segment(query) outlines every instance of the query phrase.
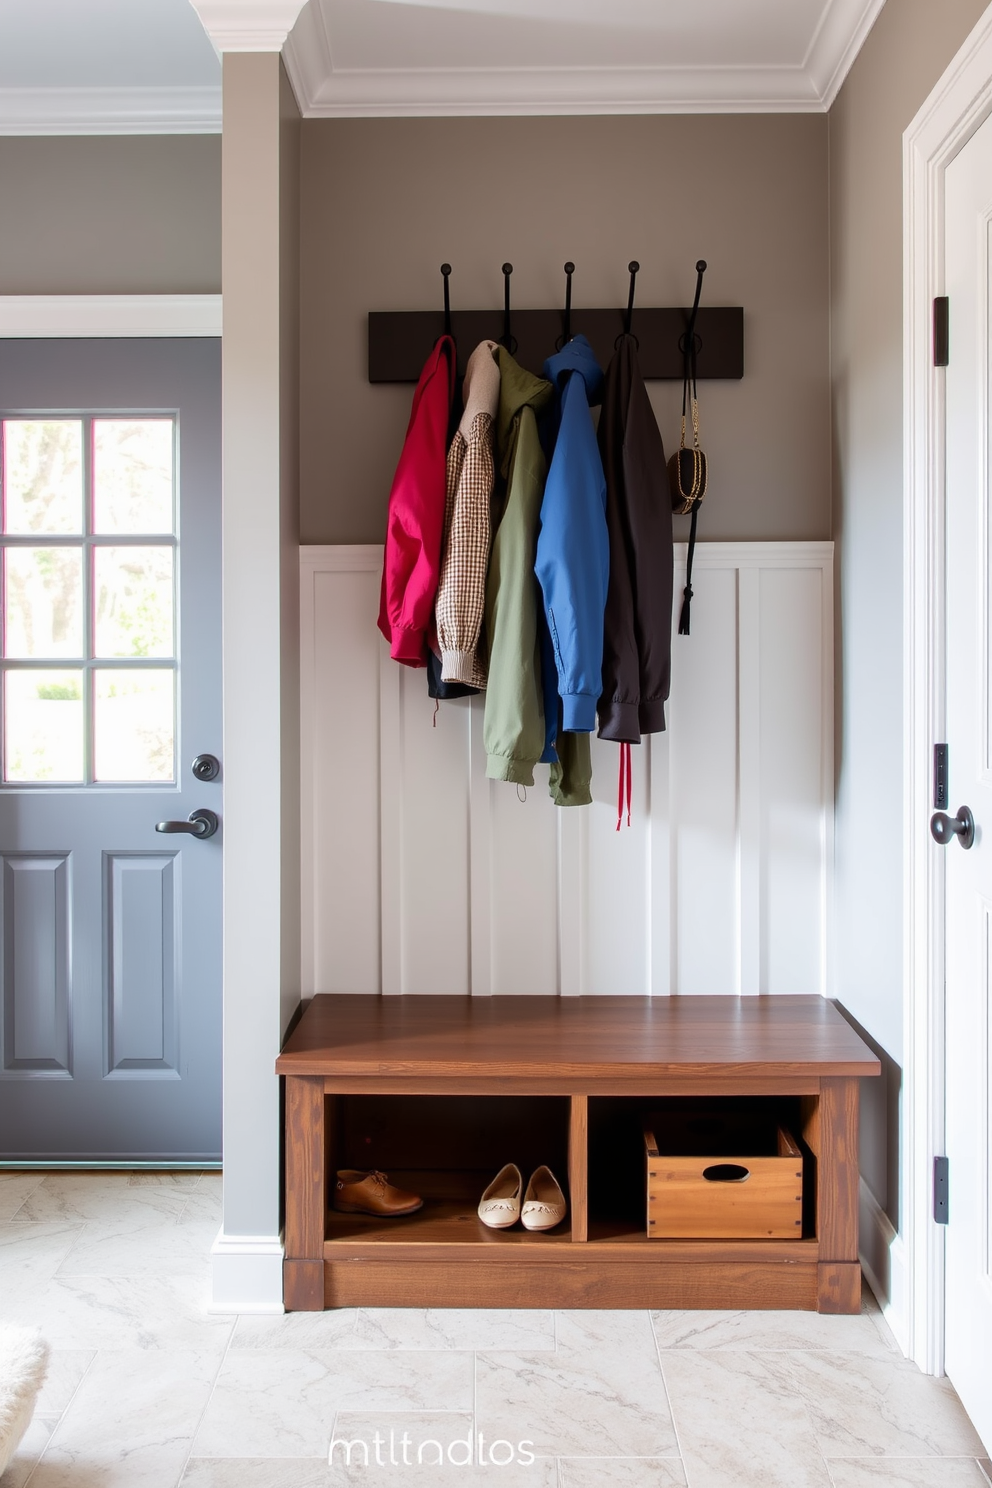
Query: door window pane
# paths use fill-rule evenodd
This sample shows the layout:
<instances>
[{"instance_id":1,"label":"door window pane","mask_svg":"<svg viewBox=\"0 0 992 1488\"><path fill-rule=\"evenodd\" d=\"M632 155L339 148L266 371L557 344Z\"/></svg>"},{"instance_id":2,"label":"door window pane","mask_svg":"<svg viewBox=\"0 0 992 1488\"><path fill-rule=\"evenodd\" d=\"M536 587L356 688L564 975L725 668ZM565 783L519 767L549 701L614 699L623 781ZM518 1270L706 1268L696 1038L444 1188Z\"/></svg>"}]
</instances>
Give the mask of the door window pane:
<instances>
[{"instance_id":1,"label":"door window pane","mask_svg":"<svg viewBox=\"0 0 992 1488\"><path fill-rule=\"evenodd\" d=\"M93 419L93 532L99 533L172 534L174 526L173 505L173 419L124 420L120 419Z\"/></svg>"},{"instance_id":2,"label":"door window pane","mask_svg":"<svg viewBox=\"0 0 992 1488\"><path fill-rule=\"evenodd\" d=\"M173 621L173 550L169 547L102 547L94 549L94 599L95 655L106 657L167 657L174 654Z\"/></svg>"},{"instance_id":3,"label":"door window pane","mask_svg":"<svg viewBox=\"0 0 992 1488\"><path fill-rule=\"evenodd\" d=\"M6 673L4 691L5 779L10 781L65 782L73 783L83 780L83 691L81 671L19 670Z\"/></svg>"},{"instance_id":4,"label":"door window pane","mask_svg":"<svg viewBox=\"0 0 992 1488\"><path fill-rule=\"evenodd\" d=\"M11 782L156 783L175 780L176 650L175 417L110 412L0 417L0 694L3 700L4 779ZM60 667L59 672L42 670L42 660Z\"/></svg>"},{"instance_id":5,"label":"door window pane","mask_svg":"<svg viewBox=\"0 0 992 1488\"><path fill-rule=\"evenodd\" d=\"M105 782L138 781L168 781L174 779L174 673L170 670L128 670L98 670L94 672L94 779Z\"/></svg>"},{"instance_id":6,"label":"door window pane","mask_svg":"<svg viewBox=\"0 0 992 1488\"><path fill-rule=\"evenodd\" d=\"M66 548L19 547L6 549L4 557L4 655L17 658L50 657L83 657L82 551L74 546Z\"/></svg>"},{"instance_id":7,"label":"door window pane","mask_svg":"<svg viewBox=\"0 0 992 1488\"><path fill-rule=\"evenodd\" d=\"M80 420L35 420L7 419L3 422L3 464L4 530L11 534L39 533L62 534L81 533L83 529L82 468L82 424Z\"/></svg>"}]
</instances>

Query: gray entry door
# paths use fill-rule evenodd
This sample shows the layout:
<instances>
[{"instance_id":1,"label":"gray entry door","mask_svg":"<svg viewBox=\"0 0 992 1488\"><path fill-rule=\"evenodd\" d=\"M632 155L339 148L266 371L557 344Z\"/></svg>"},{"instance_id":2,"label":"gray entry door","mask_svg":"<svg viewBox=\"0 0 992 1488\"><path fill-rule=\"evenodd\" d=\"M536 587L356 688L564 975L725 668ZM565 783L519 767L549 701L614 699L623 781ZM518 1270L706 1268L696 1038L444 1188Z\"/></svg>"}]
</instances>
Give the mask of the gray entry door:
<instances>
[{"instance_id":1,"label":"gray entry door","mask_svg":"<svg viewBox=\"0 0 992 1488\"><path fill-rule=\"evenodd\" d=\"M221 779L199 780L190 769L195 757L221 749L220 564L220 342L215 340L0 341L0 465L3 567L0 714L0 1159L212 1161L221 1152L221 830L208 838L155 831L158 822L182 823L197 809L221 810Z\"/></svg>"}]
</instances>

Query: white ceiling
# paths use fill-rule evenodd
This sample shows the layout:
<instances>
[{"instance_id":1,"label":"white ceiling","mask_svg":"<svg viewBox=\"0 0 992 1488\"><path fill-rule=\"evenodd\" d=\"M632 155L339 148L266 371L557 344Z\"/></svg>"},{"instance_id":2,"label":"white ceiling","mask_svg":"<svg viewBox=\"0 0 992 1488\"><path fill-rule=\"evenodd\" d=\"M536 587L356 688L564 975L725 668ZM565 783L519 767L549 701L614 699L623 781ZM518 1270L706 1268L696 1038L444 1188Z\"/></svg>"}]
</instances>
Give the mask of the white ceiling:
<instances>
[{"instance_id":1,"label":"white ceiling","mask_svg":"<svg viewBox=\"0 0 992 1488\"><path fill-rule=\"evenodd\" d=\"M0 133L129 132L132 121L139 130L220 129L220 61L189 0L0 0Z\"/></svg>"},{"instance_id":2,"label":"white ceiling","mask_svg":"<svg viewBox=\"0 0 992 1488\"><path fill-rule=\"evenodd\" d=\"M885 0L608 0L433 0L229 0L0 0L0 133L190 132L220 128L220 50L276 50L285 39L284 60L306 116L530 114L726 111L821 111L828 107Z\"/></svg>"},{"instance_id":3,"label":"white ceiling","mask_svg":"<svg viewBox=\"0 0 992 1488\"><path fill-rule=\"evenodd\" d=\"M218 85L220 62L189 0L2 0L0 7L0 87L13 87Z\"/></svg>"}]
</instances>

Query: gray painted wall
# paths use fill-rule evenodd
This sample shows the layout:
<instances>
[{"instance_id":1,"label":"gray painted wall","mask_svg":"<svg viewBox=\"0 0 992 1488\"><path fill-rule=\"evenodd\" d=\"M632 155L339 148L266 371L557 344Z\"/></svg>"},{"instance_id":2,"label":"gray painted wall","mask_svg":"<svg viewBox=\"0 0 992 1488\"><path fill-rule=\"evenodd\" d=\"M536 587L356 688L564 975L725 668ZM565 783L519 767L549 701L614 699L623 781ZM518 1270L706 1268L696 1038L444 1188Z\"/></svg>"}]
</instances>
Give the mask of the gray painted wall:
<instances>
[{"instance_id":1,"label":"gray painted wall","mask_svg":"<svg viewBox=\"0 0 992 1488\"><path fill-rule=\"evenodd\" d=\"M2 251L0 255L0 294L218 293L220 289L220 136L83 137L0 137L0 201L2 205Z\"/></svg>"},{"instance_id":2,"label":"gray painted wall","mask_svg":"<svg viewBox=\"0 0 992 1488\"><path fill-rule=\"evenodd\" d=\"M902 466L902 134L983 11L986 0L897 0L885 6L829 114L834 534L839 546L836 880L836 994L878 1044L887 1066L884 1082L865 1081L862 1127L862 1167L866 1180L894 1223L898 1224L898 1110L903 1029L902 656L903 471ZM884 833L865 830L870 819L890 824Z\"/></svg>"},{"instance_id":3,"label":"gray painted wall","mask_svg":"<svg viewBox=\"0 0 992 1488\"><path fill-rule=\"evenodd\" d=\"M830 536L828 328L827 122L824 116L742 116L315 120L303 122L301 530L304 543L377 542L382 539L390 480L407 423L412 387L369 385L366 379L366 313L371 309L434 309L441 304L440 262L452 262L452 304L468 309L502 304L501 262L513 262L512 298L517 306L557 306L563 297L563 262L575 260L574 305L626 303L628 259L640 260L639 303L684 305L694 289L696 258L707 258L706 300L745 306L746 372L744 382L701 384L702 443L710 459L710 486L700 524L701 536L716 539L822 539ZM666 447L677 443L680 384L651 384ZM687 535L688 519L676 519L680 537Z\"/></svg>"}]
</instances>

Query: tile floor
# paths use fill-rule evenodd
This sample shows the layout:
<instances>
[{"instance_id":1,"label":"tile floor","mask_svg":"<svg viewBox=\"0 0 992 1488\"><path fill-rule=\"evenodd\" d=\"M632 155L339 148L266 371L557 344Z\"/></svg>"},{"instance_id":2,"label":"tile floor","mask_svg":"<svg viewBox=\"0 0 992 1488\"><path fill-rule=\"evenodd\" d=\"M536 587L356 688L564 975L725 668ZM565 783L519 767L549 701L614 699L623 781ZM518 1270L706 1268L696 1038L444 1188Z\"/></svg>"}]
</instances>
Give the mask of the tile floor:
<instances>
[{"instance_id":1,"label":"tile floor","mask_svg":"<svg viewBox=\"0 0 992 1488\"><path fill-rule=\"evenodd\" d=\"M832 1318L800 1313L747 1313L356 1310L316 1315L221 1317L206 1313L209 1250L220 1220L220 1178L214 1174L0 1174L0 1320L39 1325L52 1346L52 1365L35 1420L0 1488L329 1488L492 1483L514 1488L991 1488L992 1468L949 1383L926 1377L900 1356L870 1296L858 1318ZM479 1432L487 1461L464 1465ZM326 1464L331 1435L349 1445L336 1447L334 1466Z\"/></svg>"}]
</instances>

